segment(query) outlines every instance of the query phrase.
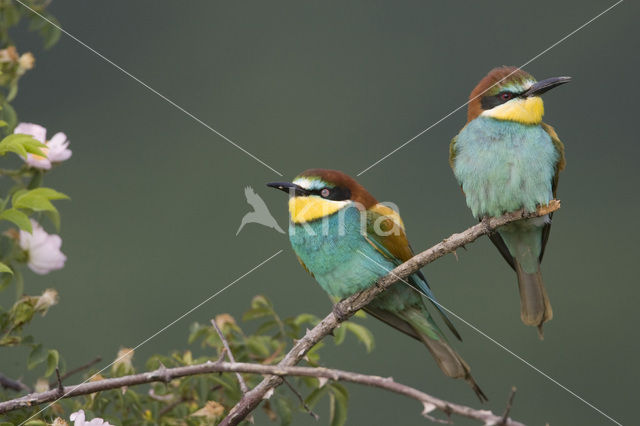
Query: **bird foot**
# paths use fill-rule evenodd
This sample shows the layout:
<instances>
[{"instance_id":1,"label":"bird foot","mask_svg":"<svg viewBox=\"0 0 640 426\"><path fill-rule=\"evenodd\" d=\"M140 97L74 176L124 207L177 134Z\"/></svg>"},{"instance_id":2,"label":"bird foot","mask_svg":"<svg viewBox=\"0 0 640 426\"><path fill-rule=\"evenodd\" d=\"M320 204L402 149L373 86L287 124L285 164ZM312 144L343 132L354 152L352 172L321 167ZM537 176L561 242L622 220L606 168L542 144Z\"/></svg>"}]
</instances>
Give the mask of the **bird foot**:
<instances>
[{"instance_id":1,"label":"bird foot","mask_svg":"<svg viewBox=\"0 0 640 426\"><path fill-rule=\"evenodd\" d=\"M342 322L346 321L349 317L349 312L344 310L340 305L339 303L338 303L334 305L333 309L333 313L336 318L338 322Z\"/></svg>"},{"instance_id":2,"label":"bird foot","mask_svg":"<svg viewBox=\"0 0 640 426\"><path fill-rule=\"evenodd\" d=\"M484 216L481 221L482 224L488 234L492 233L493 232L490 225L490 219L492 219L488 216Z\"/></svg>"}]
</instances>

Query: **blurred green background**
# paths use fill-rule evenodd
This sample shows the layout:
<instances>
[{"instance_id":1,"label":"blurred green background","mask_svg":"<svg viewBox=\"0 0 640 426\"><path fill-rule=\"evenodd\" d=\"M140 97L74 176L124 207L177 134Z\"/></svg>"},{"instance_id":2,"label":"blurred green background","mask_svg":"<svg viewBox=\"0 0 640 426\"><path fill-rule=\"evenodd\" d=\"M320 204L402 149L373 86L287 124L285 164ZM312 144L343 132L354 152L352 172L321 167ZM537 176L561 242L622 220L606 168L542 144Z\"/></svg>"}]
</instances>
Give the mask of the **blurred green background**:
<instances>
[{"instance_id":1,"label":"blurred green background","mask_svg":"<svg viewBox=\"0 0 640 426\"><path fill-rule=\"evenodd\" d=\"M611 2L393 2L259 3L195 1L186 2L65 0L53 2L50 8L64 28L290 178L309 167L336 168L354 175L465 102L471 89L494 65L520 65L605 9ZM74 157L48 177L48 184L71 195L72 202L60 202L65 269L40 278L26 271L26 287L32 294L51 286L60 290L61 302L29 330L48 347L58 348L70 367L101 355L105 366L122 346L134 346L278 250L286 251L140 348L135 355L139 369L148 355L186 348L188 325L227 311L238 318L257 292L269 297L283 316L304 312L324 315L331 307L323 292L298 264L285 235L251 224L235 237L242 216L249 211L242 188L249 184L264 198L283 228L286 224L286 198L263 185L279 177L68 37L44 53L36 36L19 33L19 48L36 52L36 68L24 77L15 106L21 118L68 134ZM638 158L638 5L628 0L524 68L539 79L569 74L575 81L546 95L546 121L555 126L567 149L568 166L558 186L563 208L557 215L542 269L555 314L541 343L534 329L521 325L515 275L486 238L424 269L440 302L622 423L633 424L639 379L637 309L640 292L637 276ZM378 199L399 205L414 249L421 250L474 223L447 163L449 141L467 121L464 108L358 178ZM454 320L465 340L456 345L491 400L485 407L502 413L511 386L518 386L512 417L532 425L608 425L610 421L464 324ZM370 318L378 347L370 355L357 343L323 348L325 365L386 376L455 402L479 406L466 384L445 378L422 346ZM416 402L383 391L351 386L349 424L427 424ZM24 353L4 348L1 371L17 377L25 371ZM317 424L303 412L296 417L295 425ZM323 425L328 419L326 401L319 409ZM457 418L456 425L476 424ZM269 422L260 414L258 424Z\"/></svg>"}]
</instances>

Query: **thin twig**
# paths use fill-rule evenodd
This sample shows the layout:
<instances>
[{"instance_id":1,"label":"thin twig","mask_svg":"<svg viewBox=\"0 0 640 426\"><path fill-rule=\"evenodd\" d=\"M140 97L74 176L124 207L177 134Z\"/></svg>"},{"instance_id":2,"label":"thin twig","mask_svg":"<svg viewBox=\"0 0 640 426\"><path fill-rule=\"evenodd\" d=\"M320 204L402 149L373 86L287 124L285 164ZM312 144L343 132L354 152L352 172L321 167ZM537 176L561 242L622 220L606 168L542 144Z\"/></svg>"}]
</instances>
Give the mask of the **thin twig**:
<instances>
[{"instance_id":1,"label":"thin twig","mask_svg":"<svg viewBox=\"0 0 640 426\"><path fill-rule=\"evenodd\" d=\"M396 282L414 273L424 266L449 253L453 252L458 248L471 243L480 237L492 233L499 227L518 220L544 216L555 211L560 208L560 200L551 200L547 206L541 206L534 212L527 212L523 209L505 214L499 217L486 218L474 226L460 233L454 234L428 249L414 256L388 273L369 288L353 295L341 301L334 306L333 312L328 315L303 337L294 344L293 348L289 351L278 365L282 367L291 366L300 362L311 348L330 333L341 323L345 321L370 302L379 294ZM278 376L271 376L266 378L243 397L230 411L226 418L221 421L220 426L235 426L254 410L272 389L282 384L282 378Z\"/></svg>"},{"instance_id":2,"label":"thin twig","mask_svg":"<svg viewBox=\"0 0 640 426\"><path fill-rule=\"evenodd\" d=\"M317 421L319 420L319 416L314 412L308 406L305 402L303 397L287 379L283 377L283 381L296 396L299 400L304 409Z\"/></svg>"},{"instance_id":3,"label":"thin twig","mask_svg":"<svg viewBox=\"0 0 640 426\"><path fill-rule=\"evenodd\" d=\"M89 368L94 365L98 363L103 359L99 356L97 357L91 361L85 364L68 371L61 376L61 380L64 380L73 375L84 370ZM57 382L58 381L52 381L49 385L50 389L56 386Z\"/></svg>"},{"instance_id":4,"label":"thin twig","mask_svg":"<svg viewBox=\"0 0 640 426\"><path fill-rule=\"evenodd\" d=\"M466 406L445 401L403 384L395 382L392 378L361 374L353 372L316 367L304 367L294 366L288 367L251 363L209 362L201 364L170 368L162 367L150 372L93 381L64 387L62 397L59 388L40 393L35 393L0 403L0 414L19 409L31 407L62 398L68 398L85 395L107 390L155 382L165 382L178 378L202 374L240 372L250 374L286 376L295 376L324 378L335 381L350 382L387 390L419 401L425 409L429 407L429 411L438 410L448 415L453 414L477 420L489 424L498 425L502 420L502 416L497 415L488 410L479 410ZM521 423L507 418L505 426L525 426Z\"/></svg>"},{"instance_id":5,"label":"thin twig","mask_svg":"<svg viewBox=\"0 0 640 426\"><path fill-rule=\"evenodd\" d=\"M502 421L499 425L505 425L512 407L516 391L517 390L515 386L511 388L511 390L507 403L505 411L502 417Z\"/></svg>"},{"instance_id":6,"label":"thin twig","mask_svg":"<svg viewBox=\"0 0 640 426\"><path fill-rule=\"evenodd\" d=\"M64 395L64 386L63 386L61 377L60 373L59 368L56 367L55 372L56 372L57 382L57 387L58 395L60 396Z\"/></svg>"},{"instance_id":7,"label":"thin twig","mask_svg":"<svg viewBox=\"0 0 640 426\"><path fill-rule=\"evenodd\" d=\"M229 358L230 362L234 363L236 362L231 350L228 342L224 335L216 323L215 319L211 319L211 323L217 332L220 338L227 353L227 357ZM240 386L242 394L246 394L249 390L247 385L240 373L236 372L236 376Z\"/></svg>"},{"instance_id":8,"label":"thin twig","mask_svg":"<svg viewBox=\"0 0 640 426\"><path fill-rule=\"evenodd\" d=\"M337 370L295 366L313 346L395 282L412 274L425 265L483 236L494 232L498 227L522 219L544 216L559 209L560 201L552 200L549 205L538 208L536 212L515 211L496 218L489 218L459 234L455 234L404 262L379 280L370 288L341 301L334 306L334 310L296 343L277 366L270 365L222 362L226 349L222 351L220 359L215 362L168 369L163 366L152 372L84 383L64 388L64 398L93 393L103 390L159 381L166 382L173 378L216 372L230 372L268 375L260 384L245 394L222 422L221 426L236 425L248 416L273 389L283 383L283 376L306 376L351 382L389 390L420 401L423 405L425 415L437 408L448 416L453 414L482 421L486 424L513 426L523 425L509 418L504 419L488 410L479 410L439 399L411 387L394 382L392 379ZM0 414L17 409L40 404L58 399L57 389L33 394L0 403Z\"/></svg>"},{"instance_id":9,"label":"thin twig","mask_svg":"<svg viewBox=\"0 0 640 426\"><path fill-rule=\"evenodd\" d=\"M32 392L31 388L19 380L9 378L0 373L0 386L6 389L10 389L18 392L23 391Z\"/></svg>"}]
</instances>

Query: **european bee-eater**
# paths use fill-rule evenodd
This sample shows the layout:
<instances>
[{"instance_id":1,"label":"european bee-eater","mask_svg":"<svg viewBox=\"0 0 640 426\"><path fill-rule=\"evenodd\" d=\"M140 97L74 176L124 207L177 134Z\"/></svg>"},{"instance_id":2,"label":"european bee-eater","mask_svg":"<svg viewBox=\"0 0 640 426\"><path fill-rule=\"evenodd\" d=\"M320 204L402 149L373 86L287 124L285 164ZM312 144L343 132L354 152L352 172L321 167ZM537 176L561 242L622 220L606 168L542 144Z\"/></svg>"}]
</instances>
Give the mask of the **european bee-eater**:
<instances>
[{"instance_id":1,"label":"european bee-eater","mask_svg":"<svg viewBox=\"0 0 640 426\"><path fill-rule=\"evenodd\" d=\"M541 95L551 89L570 81L569 77L549 78L538 82L529 73L514 67L499 67L488 73L471 92L466 125L451 142L449 162L466 197L467 204L476 218L496 216L523 208L528 211L534 211L538 205L545 205L556 196L559 173L565 166L564 147L553 128L541 121L544 111ZM521 319L525 324L537 327L542 339L542 324L552 318L552 309L543 283L540 267L551 226L551 215L544 217L519 221L502 227L490 237L504 258L517 273L521 304Z\"/></svg>"},{"instance_id":2,"label":"european bee-eater","mask_svg":"<svg viewBox=\"0 0 640 426\"><path fill-rule=\"evenodd\" d=\"M369 287L395 267L413 256L413 252L407 240L401 218L395 210L378 202L365 188L344 173L335 170L311 169L300 174L291 182L275 182L267 185L290 193L289 205L290 221L289 231L290 241L300 263L331 297L344 298ZM470 367L450 346L441 330L432 318L420 293L426 295L432 302L453 334L460 339L458 332L437 303L423 274L419 271L406 280L413 288L402 282L396 283L375 298L364 310L373 316L423 343L431 353L442 371L449 377L466 379L482 402L487 399L470 374Z\"/></svg>"}]
</instances>

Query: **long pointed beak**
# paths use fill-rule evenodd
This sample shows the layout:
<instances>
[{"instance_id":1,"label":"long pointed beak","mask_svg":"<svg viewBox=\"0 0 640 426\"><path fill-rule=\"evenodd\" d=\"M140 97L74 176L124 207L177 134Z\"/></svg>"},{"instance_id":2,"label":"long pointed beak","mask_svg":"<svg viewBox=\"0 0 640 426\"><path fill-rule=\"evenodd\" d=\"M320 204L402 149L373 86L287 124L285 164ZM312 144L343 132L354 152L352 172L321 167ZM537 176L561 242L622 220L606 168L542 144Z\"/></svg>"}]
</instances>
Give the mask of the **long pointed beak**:
<instances>
[{"instance_id":1,"label":"long pointed beak","mask_svg":"<svg viewBox=\"0 0 640 426\"><path fill-rule=\"evenodd\" d=\"M281 190L288 193L292 196L304 196L309 195L309 191L302 187L293 183L287 182L273 182L271 183L267 183L267 186Z\"/></svg>"},{"instance_id":2,"label":"long pointed beak","mask_svg":"<svg viewBox=\"0 0 640 426\"><path fill-rule=\"evenodd\" d=\"M538 96L560 85L567 83L571 81L571 77L565 76L560 77L555 77L546 79L538 82L532 86L526 91L521 95L525 97Z\"/></svg>"}]
</instances>

